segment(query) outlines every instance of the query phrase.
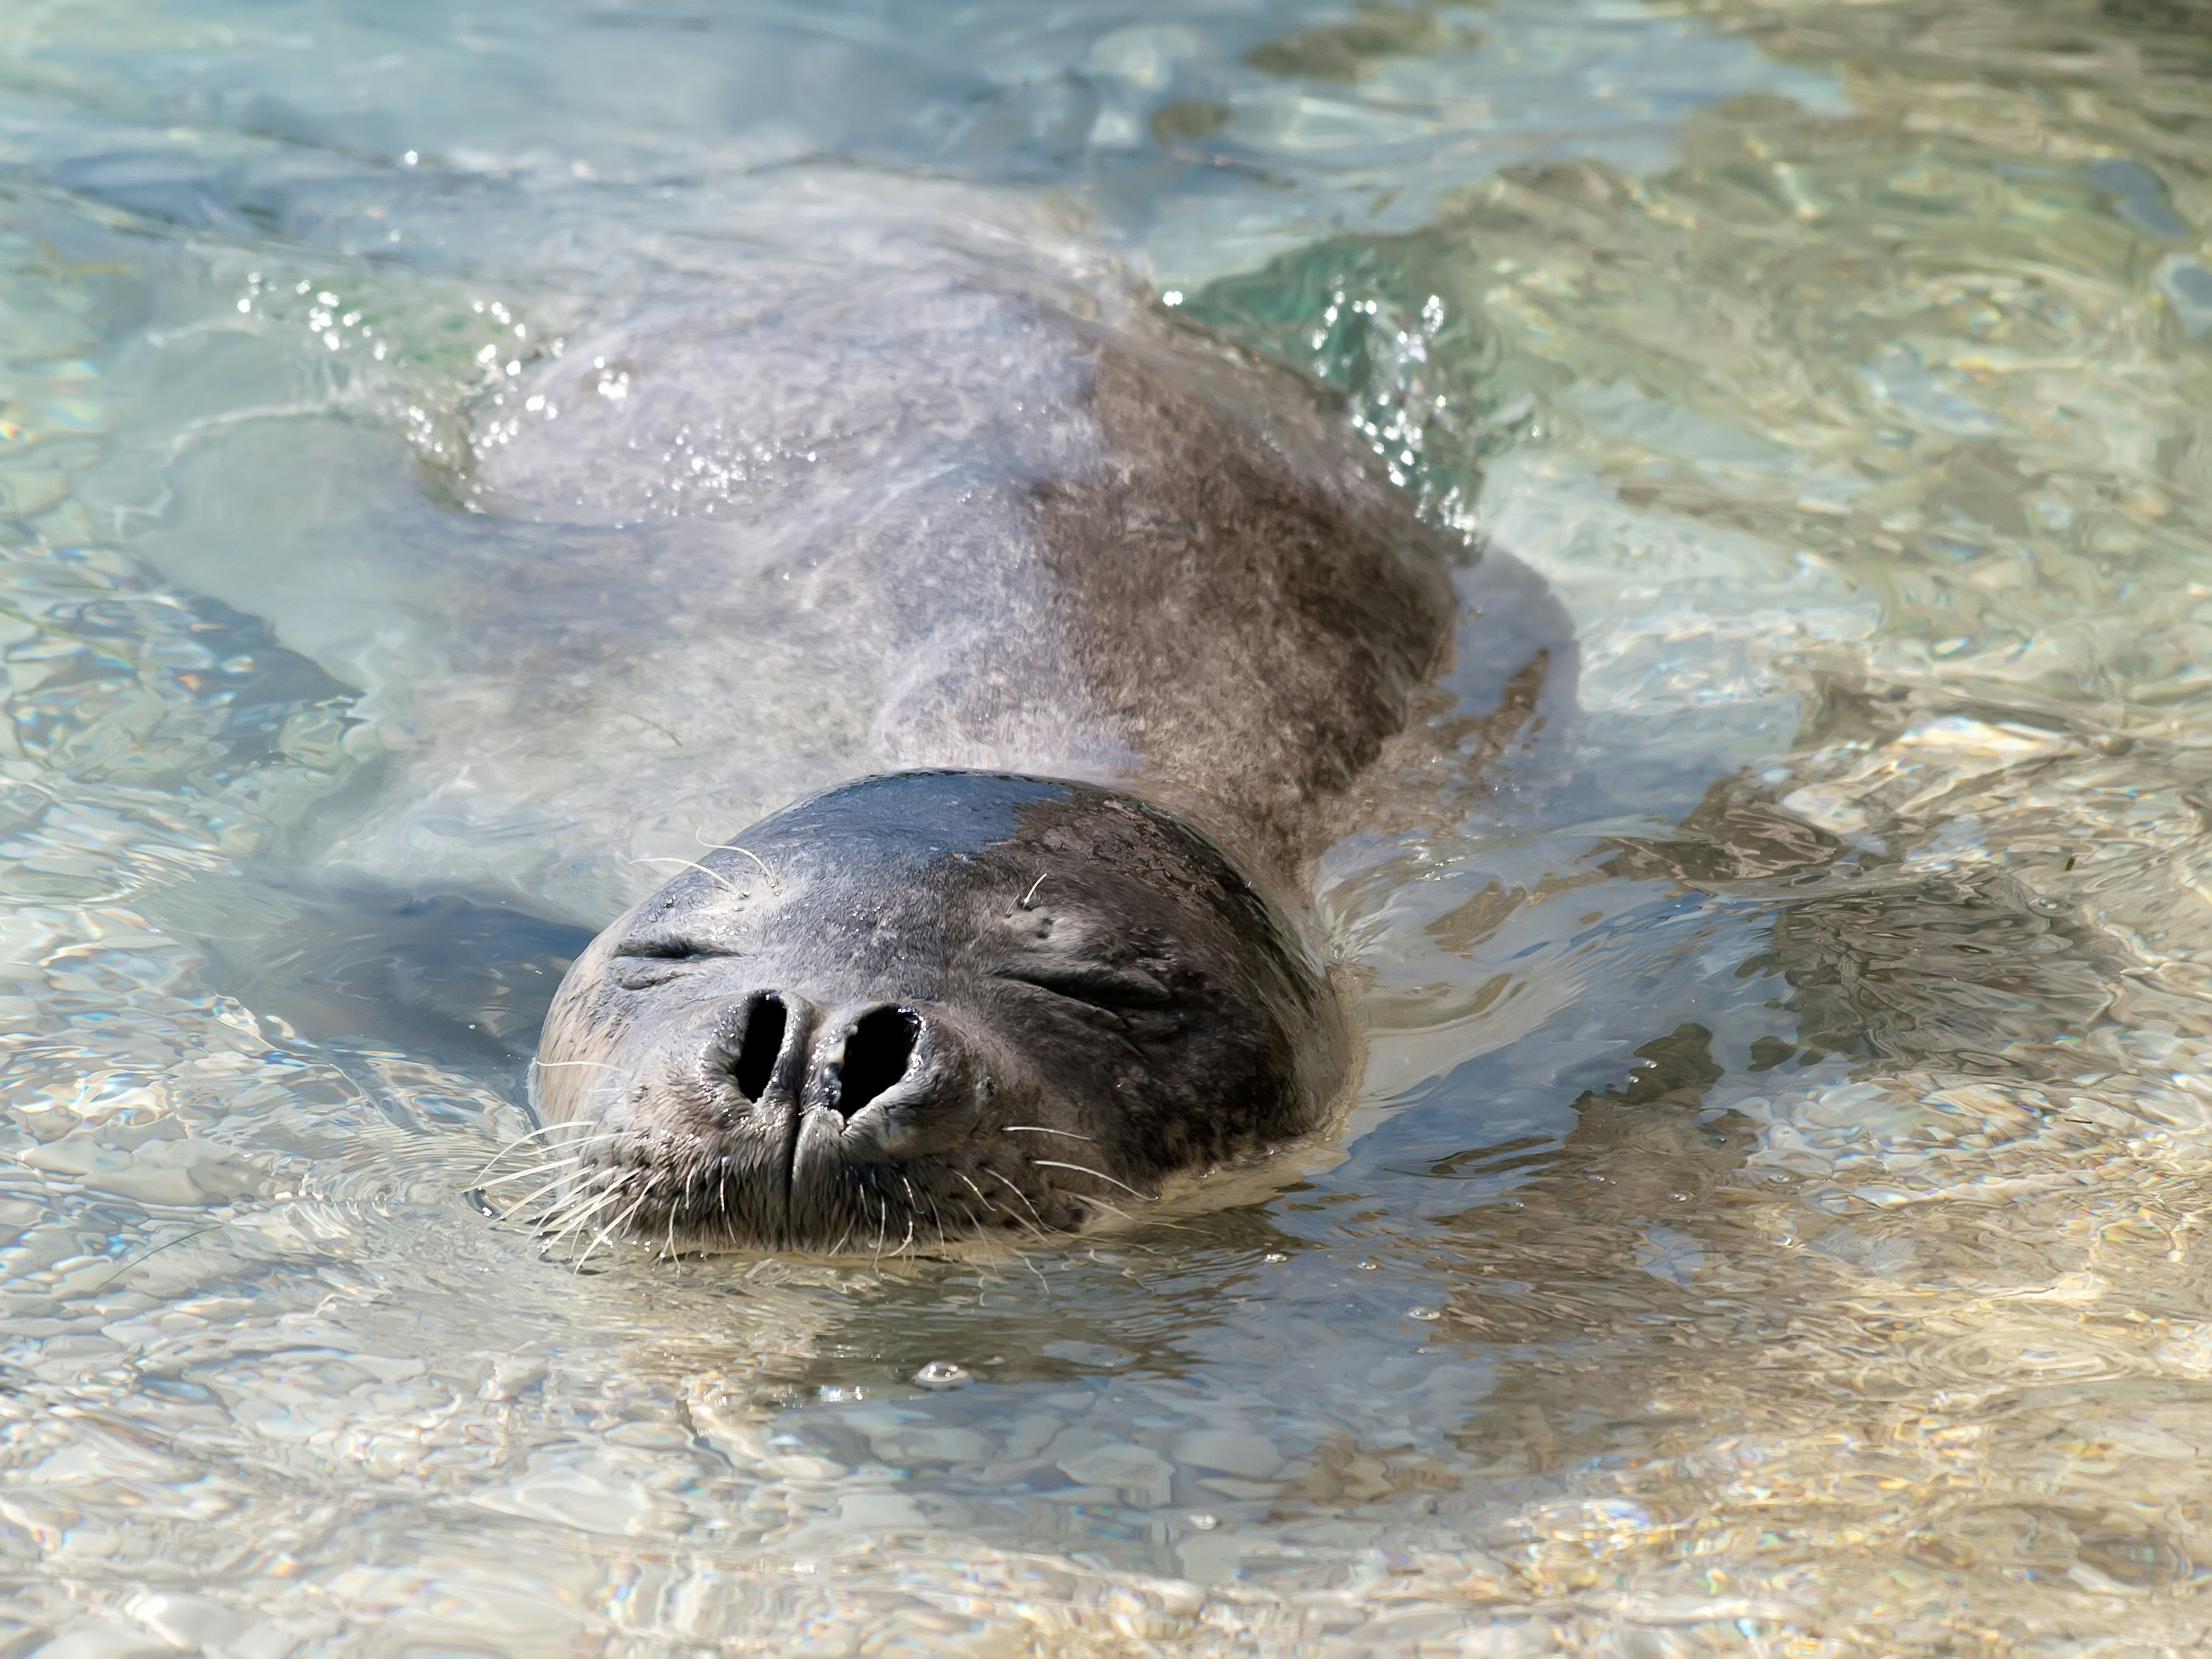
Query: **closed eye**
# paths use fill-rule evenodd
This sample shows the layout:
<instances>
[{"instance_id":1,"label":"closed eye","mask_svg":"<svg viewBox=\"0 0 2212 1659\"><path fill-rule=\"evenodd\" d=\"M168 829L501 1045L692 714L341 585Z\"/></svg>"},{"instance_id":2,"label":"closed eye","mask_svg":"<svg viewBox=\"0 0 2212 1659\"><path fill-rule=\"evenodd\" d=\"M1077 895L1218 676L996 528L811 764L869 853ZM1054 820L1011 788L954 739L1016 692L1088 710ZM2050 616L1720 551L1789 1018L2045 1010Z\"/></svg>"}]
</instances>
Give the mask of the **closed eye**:
<instances>
[{"instance_id":1,"label":"closed eye","mask_svg":"<svg viewBox=\"0 0 2212 1659\"><path fill-rule=\"evenodd\" d=\"M1074 964L1024 964L1002 970L1000 977L1012 982L1024 984L1061 998L1109 1012L1161 1008L1172 1005L1174 994L1159 978L1140 969Z\"/></svg>"},{"instance_id":2,"label":"closed eye","mask_svg":"<svg viewBox=\"0 0 2212 1659\"><path fill-rule=\"evenodd\" d=\"M640 939L627 941L617 947L610 968L610 977L626 988L641 988L663 982L688 966L739 954L723 948L684 939Z\"/></svg>"}]
</instances>

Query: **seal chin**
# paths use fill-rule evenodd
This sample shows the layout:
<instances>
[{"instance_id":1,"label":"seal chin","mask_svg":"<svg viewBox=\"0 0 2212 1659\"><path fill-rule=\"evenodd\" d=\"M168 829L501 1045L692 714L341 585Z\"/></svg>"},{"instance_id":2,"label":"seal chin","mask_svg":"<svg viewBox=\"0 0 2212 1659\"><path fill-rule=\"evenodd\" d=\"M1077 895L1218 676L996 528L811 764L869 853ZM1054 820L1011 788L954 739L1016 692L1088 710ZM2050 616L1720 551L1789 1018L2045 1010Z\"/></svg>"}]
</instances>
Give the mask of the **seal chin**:
<instances>
[{"instance_id":1,"label":"seal chin","mask_svg":"<svg viewBox=\"0 0 2212 1659\"><path fill-rule=\"evenodd\" d=\"M656 1239L666 1248L878 1252L940 1248L964 1237L1062 1231L1146 1196L1162 1175L1311 1126L1335 1093L1345 1069L1344 1025L1325 971L1281 915L1200 832L1133 797L1081 785L986 774L927 772L868 780L811 799L757 825L608 928L570 969L549 1018L537 1076L540 1109L570 1158L560 1224L578 1234Z\"/></svg>"}]
</instances>

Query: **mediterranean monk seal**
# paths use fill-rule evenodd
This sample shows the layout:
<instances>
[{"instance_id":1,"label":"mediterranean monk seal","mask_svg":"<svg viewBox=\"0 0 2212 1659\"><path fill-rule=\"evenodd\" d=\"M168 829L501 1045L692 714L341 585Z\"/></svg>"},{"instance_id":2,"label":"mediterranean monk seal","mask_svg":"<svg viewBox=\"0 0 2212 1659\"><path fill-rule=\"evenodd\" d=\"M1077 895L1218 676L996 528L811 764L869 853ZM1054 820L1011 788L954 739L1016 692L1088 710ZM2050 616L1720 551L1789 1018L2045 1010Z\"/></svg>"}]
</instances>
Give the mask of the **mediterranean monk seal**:
<instances>
[{"instance_id":1,"label":"mediterranean monk seal","mask_svg":"<svg viewBox=\"0 0 2212 1659\"><path fill-rule=\"evenodd\" d=\"M1135 297L1103 262L931 199L918 214L834 191L741 245L739 270L679 270L507 380L441 488L471 512L388 601L412 616L416 641L370 696L392 733L373 780L325 817L325 868L405 872L415 884L502 888L521 903L602 922L648 861L671 879L603 928L568 969L545 1020L532 1078L563 1225L690 1249L878 1250L1076 1225L1188 1170L1318 1126L1343 1092L1357 1048L1329 958L1306 914L1316 855L1358 820L1355 792L1449 652L1468 546L1421 520L1322 387ZM1507 637L1460 668L1527 714L1545 653ZM1469 766L1473 721L1436 721L1431 759Z\"/></svg>"}]
</instances>

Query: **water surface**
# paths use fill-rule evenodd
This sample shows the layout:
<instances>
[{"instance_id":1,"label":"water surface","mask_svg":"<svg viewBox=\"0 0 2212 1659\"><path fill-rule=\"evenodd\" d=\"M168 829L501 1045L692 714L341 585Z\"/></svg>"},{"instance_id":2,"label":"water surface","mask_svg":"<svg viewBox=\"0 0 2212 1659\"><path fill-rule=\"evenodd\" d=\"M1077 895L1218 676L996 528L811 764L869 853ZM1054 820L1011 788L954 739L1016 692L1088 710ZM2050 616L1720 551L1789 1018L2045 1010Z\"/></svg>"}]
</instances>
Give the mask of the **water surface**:
<instances>
[{"instance_id":1,"label":"water surface","mask_svg":"<svg viewBox=\"0 0 2212 1659\"><path fill-rule=\"evenodd\" d=\"M494 1653L2147 1654L2205 1646L2212 1292L2205 1271L2212 781L2212 15L2197 0L1443 6L550 4L492 14L363 0L17 0L0 26L0 1651L76 1656ZM981 1263L737 1264L619 1253L577 1274L463 1201L486 1158L526 1127L507 1050L402 1006L366 1036L324 1030L220 944L281 913L287 830L373 768L410 642L362 624L413 549L465 520L442 488L474 412L522 360L675 262L696 269L736 205L795 162L955 178L1041 202L1188 309L1331 380L1426 513L1506 547L1552 583L1581 635L1580 714L1508 755L1477 792L1386 801L1407 824L1340 847L1322 873L1322 913L1364 976L1370 1069L1350 1124L1302 1158L1304 1178ZM315 558L361 600L304 616L271 588Z\"/></svg>"}]
</instances>

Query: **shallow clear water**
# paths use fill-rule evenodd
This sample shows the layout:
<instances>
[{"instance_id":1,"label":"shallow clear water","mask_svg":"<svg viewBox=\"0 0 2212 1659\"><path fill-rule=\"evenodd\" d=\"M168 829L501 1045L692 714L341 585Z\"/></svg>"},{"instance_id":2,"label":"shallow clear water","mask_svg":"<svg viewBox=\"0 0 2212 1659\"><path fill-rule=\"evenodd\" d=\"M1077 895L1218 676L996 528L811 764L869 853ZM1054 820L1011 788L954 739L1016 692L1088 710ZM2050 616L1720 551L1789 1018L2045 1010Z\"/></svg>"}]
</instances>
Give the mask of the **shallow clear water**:
<instances>
[{"instance_id":1,"label":"shallow clear water","mask_svg":"<svg viewBox=\"0 0 2212 1659\"><path fill-rule=\"evenodd\" d=\"M0 620L13 720L0 728L0 1652L78 1656L497 1653L2193 1653L2212 1642L2203 1462L2212 1445L2212 15L2199 0L1436 6L551 4L474 15L388 0L17 0L0 14ZM484 1158L523 1127L513 1064L493 1043L318 1039L216 970L205 893L248 894L301 813L357 776L374 747L356 687L309 664L353 619L279 639L250 613L254 537L293 500L370 586L437 505L422 489L521 323L542 339L699 241L764 168L822 155L1047 193L1186 307L1334 380L1431 514L1477 528L1543 573L1581 632L1580 717L1510 759L1474 802L1386 801L1425 827L1348 842L1323 871L1322 913L1365 976L1372 1050L1361 1103L1291 1187L994 1261L821 1267L625 1257L579 1276L462 1201ZM328 471L301 434L337 419L390 465ZM256 467L196 464L212 440L252 423Z\"/></svg>"}]
</instances>

